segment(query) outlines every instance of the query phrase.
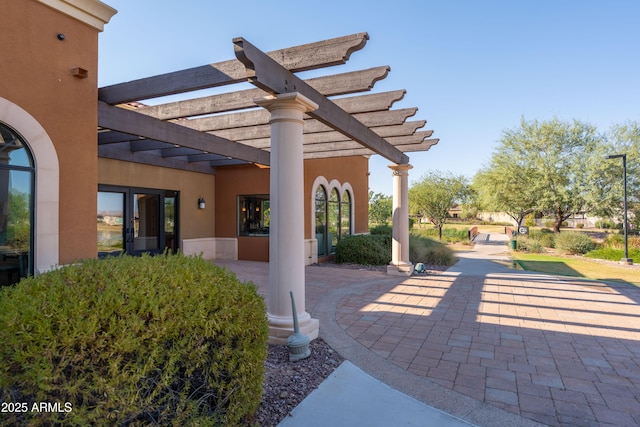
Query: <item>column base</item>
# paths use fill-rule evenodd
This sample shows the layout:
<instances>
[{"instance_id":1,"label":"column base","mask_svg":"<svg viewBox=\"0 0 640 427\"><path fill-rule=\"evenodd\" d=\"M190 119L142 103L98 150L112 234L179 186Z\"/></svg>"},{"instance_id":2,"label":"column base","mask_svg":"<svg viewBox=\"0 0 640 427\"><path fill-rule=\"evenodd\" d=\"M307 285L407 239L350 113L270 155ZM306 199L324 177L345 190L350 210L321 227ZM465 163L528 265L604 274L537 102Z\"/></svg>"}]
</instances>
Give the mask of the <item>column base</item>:
<instances>
[{"instance_id":1,"label":"column base","mask_svg":"<svg viewBox=\"0 0 640 427\"><path fill-rule=\"evenodd\" d=\"M629 265L633 265L633 259L631 258L623 258L620 260L620 264Z\"/></svg>"},{"instance_id":2,"label":"column base","mask_svg":"<svg viewBox=\"0 0 640 427\"><path fill-rule=\"evenodd\" d=\"M413 264L409 263L399 263L397 264L389 264L387 267L387 275L410 276L411 276L414 270Z\"/></svg>"},{"instance_id":3,"label":"column base","mask_svg":"<svg viewBox=\"0 0 640 427\"><path fill-rule=\"evenodd\" d=\"M273 325L270 322L269 329L268 344L287 344L288 337L294 334L294 329L292 324L291 326ZM300 332L306 335L311 342L319 336L319 319L309 318L309 320L299 324Z\"/></svg>"}]
</instances>

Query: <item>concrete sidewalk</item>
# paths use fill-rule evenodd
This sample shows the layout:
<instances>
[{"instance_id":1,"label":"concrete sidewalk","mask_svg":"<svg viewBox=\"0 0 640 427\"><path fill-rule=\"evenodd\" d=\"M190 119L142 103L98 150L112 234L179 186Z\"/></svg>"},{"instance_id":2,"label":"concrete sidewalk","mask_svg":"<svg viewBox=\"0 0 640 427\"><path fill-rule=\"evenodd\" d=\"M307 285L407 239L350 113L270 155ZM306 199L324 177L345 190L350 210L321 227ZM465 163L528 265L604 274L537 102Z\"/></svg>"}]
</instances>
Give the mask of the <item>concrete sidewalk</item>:
<instances>
[{"instance_id":1,"label":"concrete sidewalk","mask_svg":"<svg viewBox=\"0 0 640 427\"><path fill-rule=\"evenodd\" d=\"M369 426L373 427L380 426L466 427L471 425L408 396L375 379L350 362L345 361L313 392L290 413L278 426L283 427L321 427L332 426L336 427Z\"/></svg>"}]
</instances>

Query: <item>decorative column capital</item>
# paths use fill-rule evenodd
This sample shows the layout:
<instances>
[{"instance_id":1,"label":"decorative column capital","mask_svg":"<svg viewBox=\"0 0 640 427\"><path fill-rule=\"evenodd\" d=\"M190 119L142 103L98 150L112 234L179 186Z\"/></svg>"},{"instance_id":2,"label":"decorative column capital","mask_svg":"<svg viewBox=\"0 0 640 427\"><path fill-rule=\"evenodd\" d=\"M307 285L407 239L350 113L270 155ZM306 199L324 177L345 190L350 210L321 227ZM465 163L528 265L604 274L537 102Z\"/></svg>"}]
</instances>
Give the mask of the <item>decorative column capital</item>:
<instances>
[{"instance_id":1,"label":"decorative column capital","mask_svg":"<svg viewBox=\"0 0 640 427\"><path fill-rule=\"evenodd\" d=\"M404 175L408 175L408 171L413 168L413 166L409 164L393 164L387 166L392 170L392 174L395 176Z\"/></svg>"},{"instance_id":2,"label":"decorative column capital","mask_svg":"<svg viewBox=\"0 0 640 427\"><path fill-rule=\"evenodd\" d=\"M297 92L290 92L292 93L287 93L275 95L271 95L261 98L254 99L254 102L258 105L272 112L281 109L293 109L298 110L304 113L318 109L318 105L305 96Z\"/></svg>"}]
</instances>

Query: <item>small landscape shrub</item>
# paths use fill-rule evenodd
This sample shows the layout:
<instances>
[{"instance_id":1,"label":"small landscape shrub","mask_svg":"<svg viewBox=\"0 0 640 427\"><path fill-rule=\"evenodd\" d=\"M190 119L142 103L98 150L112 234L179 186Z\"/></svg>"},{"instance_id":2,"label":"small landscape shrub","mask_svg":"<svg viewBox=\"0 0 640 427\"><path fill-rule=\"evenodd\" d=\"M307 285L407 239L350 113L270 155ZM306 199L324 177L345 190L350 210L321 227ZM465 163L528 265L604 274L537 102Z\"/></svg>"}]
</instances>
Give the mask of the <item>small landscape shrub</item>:
<instances>
[{"instance_id":1,"label":"small landscape shrub","mask_svg":"<svg viewBox=\"0 0 640 427\"><path fill-rule=\"evenodd\" d=\"M544 248L541 243L537 240L533 238L519 237L517 240L517 250L522 252L535 253L540 253L544 252Z\"/></svg>"},{"instance_id":2,"label":"small landscape shrub","mask_svg":"<svg viewBox=\"0 0 640 427\"><path fill-rule=\"evenodd\" d=\"M384 224L386 225L380 225L370 228L370 234L373 235L386 235L391 236L392 234L392 226L388 225Z\"/></svg>"},{"instance_id":3,"label":"small landscape shrub","mask_svg":"<svg viewBox=\"0 0 640 427\"><path fill-rule=\"evenodd\" d=\"M48 426L55 425L139 426L144 425L236 425L257 409L261 398L268 330L264 302L251 283L240 283L232 273L198 258L179 255L162 255L154 257L118 257L88 261L27 279L0 292L0 402L57 402L69 412L32 412L1 414L4 425Z\"/></svg>"},{"instance_id":4,"label":"small landscape shrub","mask_svg":"<svg viewBox=\"0 0 640 427\"><path fill-rule=\"evenodd\" d=\"M589 252L584 255L590 258L607 260L612 261L617 261L621 260L624 256L624 249L604 248L599 248ZM628 255L634 262L640 262L640 249L629 248Z\"/></svg>"},{"instance_id":5,"label":"small landscape shrub","mask_svg":"<svg viewBox=\"0 0 640 427\"><path fill-rule=\"evenodd\" d=\"M391 259L391 235L376 235L371 234L367 235L357 235L347 236L340 240L336 248L336 263L351 263L367 265L382 265L390 263Z\"/></svg>"},{"instance_id":6,"label":"small landscape shrub","mask_svg":"<svg viewBox=\"0 0 640 427\"><path fill-rule=\"evenodd\" d=\"M439 265L450 266L456 263L457 260L452 250L448 247L438 241L412 233L410 236L410 245L409 252L410 260L413 264L422 263L432 265Z\"/></svg>"},{"instance_id":7,"label":"small landscape shrub","mask_svg":"<svg viewBox=\"0 0 640 427\"><path fill-rule=\"evenodd\" d=\"M469 233L467 229L443 228L442 233L442 241L449 243L452 243L469 241ZM438 229L435 227L430 227L430 228L414 230L413 232L418 235L431 238L436 240L439 238Z\"/></svg>"},{"instance_id":8,"label":"small landscape shrub","mask_svg":"<svg viewBox=\"0 0 640 427\"><path fill-rule=\"evenodd\" d=\"M557 249L562 252L570 254L584 254L594 249L595 248L595 244L589 236L583 233L577 232L562 232L557 235L555 239L555 244Z\"/></svg>"}]
</instances>

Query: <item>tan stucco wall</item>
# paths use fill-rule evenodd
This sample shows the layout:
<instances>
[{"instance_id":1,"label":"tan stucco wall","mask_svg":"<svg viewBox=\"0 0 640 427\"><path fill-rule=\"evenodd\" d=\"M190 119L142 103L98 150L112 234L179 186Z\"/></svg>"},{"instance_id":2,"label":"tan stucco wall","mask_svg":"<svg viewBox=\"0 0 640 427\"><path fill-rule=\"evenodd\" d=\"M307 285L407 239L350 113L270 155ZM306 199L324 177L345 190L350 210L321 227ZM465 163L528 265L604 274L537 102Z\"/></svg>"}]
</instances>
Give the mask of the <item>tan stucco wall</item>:
<instances>
[{"instance_id":1,"label":"tan stucco wall","mask_svg":"<svg viewBox=\"0 0 640 427\"><path fill-rule=\"evenodd\" d=\"M304 177L305 240L311 238L311 201L314 182L318 176L324 176L328 181L337 180L341 183L350 183L353 190L355 215L354 233L363 233L368 231L368 159L360 156L346 158L305 160ZM236 214L236 199L238 195L269 194L269 169L263 169L253 166L246 167L218 168L216 175L216 237L237 237ZM238 258L247 260L268 261L268 237L239 237L238 242Z\"/></svg>"},{"instance_id":2,"label":"tan stucco wall","mask_svg":"<svg viewBox=\"0 0 640 427\"><path fill-rule=\"evenodd\" d=\"M0 70L0 94L26 111L40 123L53 142L59 159L60 177L59 262L63 264L96 255L96 228L97 146L96 142L97 114L97 64L98 30L32 0L4 0L0 15L2 66ZM88 78L80 79L73 76L70 70L76 66L88 70ZM57 39L59 32L65 35L64 42Z\"/></svg>"},{"instance_id":3,"label":"tan stucco wall","mask_svg":"<svg viewBox=\"0 0 640 427\"><path fill-rule=\"evenodd\" d=\"M216 179L213 175L152 166L109 159L99 158L98 179L99 184L179 191L179 233L180 239L215 237L215 187ZM199 198L204 198L207 206L204 210L198 209L197 202ZM94 241L95 239L95 205L94 207Z\"/></svg>"}]
</instances>

